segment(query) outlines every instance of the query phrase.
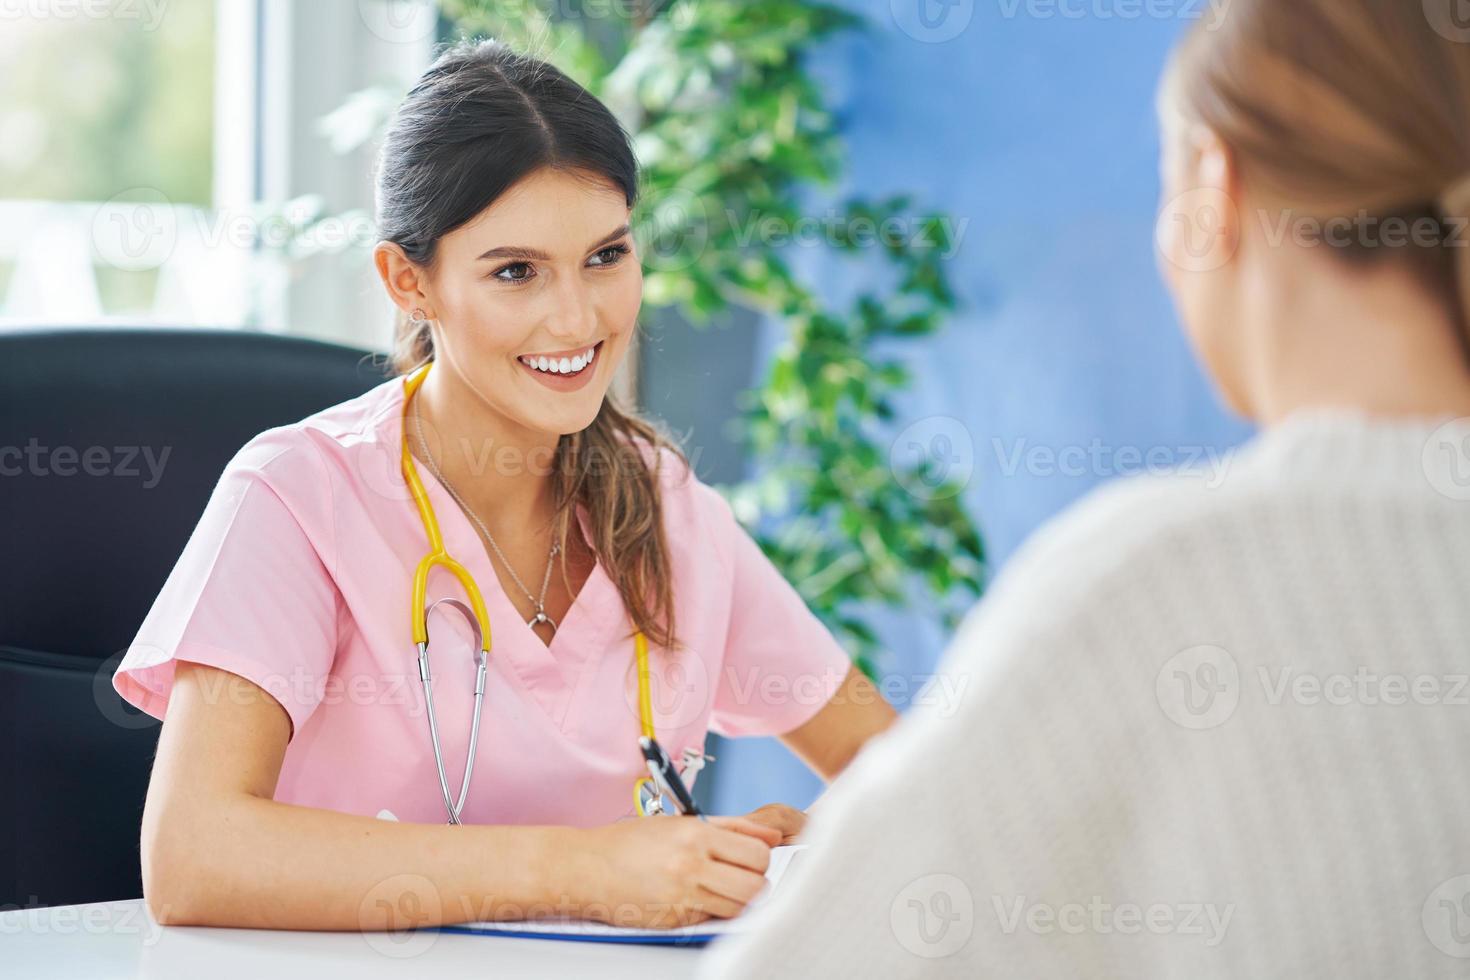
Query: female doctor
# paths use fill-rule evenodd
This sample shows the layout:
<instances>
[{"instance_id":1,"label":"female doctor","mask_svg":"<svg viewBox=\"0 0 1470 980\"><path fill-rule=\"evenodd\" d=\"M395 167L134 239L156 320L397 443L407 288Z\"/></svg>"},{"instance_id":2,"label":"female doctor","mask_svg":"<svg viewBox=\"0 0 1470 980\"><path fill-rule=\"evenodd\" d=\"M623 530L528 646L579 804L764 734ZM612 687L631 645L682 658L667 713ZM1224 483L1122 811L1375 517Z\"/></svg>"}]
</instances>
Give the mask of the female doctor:
<instances>
[{"instance_id":1,"label":"female doctor","mask_svg":"<svg viewBox=\"0 0 1470 980\"><path fill-rule=\"evenodd\" d=\"M706 820L659 817L639 736L651 736L692 783L708 729L732 736L777 735L824 779L833 777L896 716L676 450L609 396L609 384L629 348L641 302L641 272L628 225L638 177L628 138L604 106L553 67L485 41L448 49L408 94L389 131L378 166L376 270L401 312L394 377L361 396L253 438L228 465L197 528L113 679L121 696L164 721L142 822L142 861L146 902L159 922L302 929L392 929L481 919L576 915L628 925L668 926L737 914L761 887L771 847L799 833L805 815L782 805Z\"/></svg>"}]
</instances>

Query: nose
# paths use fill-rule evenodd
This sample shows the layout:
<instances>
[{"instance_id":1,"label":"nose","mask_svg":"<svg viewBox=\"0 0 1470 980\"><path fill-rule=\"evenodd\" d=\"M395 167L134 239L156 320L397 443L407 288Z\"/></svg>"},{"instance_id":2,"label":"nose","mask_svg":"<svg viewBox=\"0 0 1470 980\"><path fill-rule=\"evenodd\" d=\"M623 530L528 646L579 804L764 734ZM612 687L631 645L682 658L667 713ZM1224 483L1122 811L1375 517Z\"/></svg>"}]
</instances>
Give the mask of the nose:
<instances>
[{"instance_id":1,"label":"nose","mask_svg":"<svg viewBox=\"0 0 1470 980\"><path fill-rule=\"evenodd\" d=\"M595 336L597 325L596 305L591 288L578 277L569 277L558 284L553 305L548 317L547 333L565 346L572 347Z\"/></svg>"}]
</instances>

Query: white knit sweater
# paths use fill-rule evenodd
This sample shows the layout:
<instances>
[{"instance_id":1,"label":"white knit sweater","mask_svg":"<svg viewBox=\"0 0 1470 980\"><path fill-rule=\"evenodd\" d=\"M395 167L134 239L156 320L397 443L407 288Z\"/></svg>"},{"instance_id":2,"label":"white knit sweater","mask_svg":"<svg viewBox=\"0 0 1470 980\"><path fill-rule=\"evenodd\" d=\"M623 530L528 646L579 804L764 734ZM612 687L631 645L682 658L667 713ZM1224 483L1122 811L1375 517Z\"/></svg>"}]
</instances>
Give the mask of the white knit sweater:
<instances>
[{"instance_id":1,"label":"white knit sweater","mask_svg":"<svg viewBox=\"0 0 1470 980\"><path fill-rule=\"evenodd\" d=\"M805 839L816 845L744 935L718 941L701 964L714 977L860 977L1397 978L1470 977L1470 420L1448 427L1316 411L1293 417L1233 455L1222 482L1188 475L1121 481L1103 489L1034 536L963 625L941 667L964 694L915 709L863 753L814 814Z\"/></svg>"}]
</instances>

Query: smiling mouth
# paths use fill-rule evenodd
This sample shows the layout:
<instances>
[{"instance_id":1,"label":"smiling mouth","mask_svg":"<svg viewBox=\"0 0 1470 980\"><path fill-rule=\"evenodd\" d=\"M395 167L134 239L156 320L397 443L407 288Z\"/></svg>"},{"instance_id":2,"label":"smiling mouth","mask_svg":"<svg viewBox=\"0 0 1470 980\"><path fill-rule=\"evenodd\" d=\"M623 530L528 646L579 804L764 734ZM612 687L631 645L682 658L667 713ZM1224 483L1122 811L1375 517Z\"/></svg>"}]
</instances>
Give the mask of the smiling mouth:
<instances>
[{"instance_id":1,"label":"smiling mouth","mask_svg":"<svg viewBox=\"0 0 1470 980\"><path fill-rule=\"evenodd\" d=\"M565 377L572 377L580 374L591 366L604 342L600 341L590 347L571 353L521 355L518 359L522 364L536 372Z\"/></svg>"}]
</instances>

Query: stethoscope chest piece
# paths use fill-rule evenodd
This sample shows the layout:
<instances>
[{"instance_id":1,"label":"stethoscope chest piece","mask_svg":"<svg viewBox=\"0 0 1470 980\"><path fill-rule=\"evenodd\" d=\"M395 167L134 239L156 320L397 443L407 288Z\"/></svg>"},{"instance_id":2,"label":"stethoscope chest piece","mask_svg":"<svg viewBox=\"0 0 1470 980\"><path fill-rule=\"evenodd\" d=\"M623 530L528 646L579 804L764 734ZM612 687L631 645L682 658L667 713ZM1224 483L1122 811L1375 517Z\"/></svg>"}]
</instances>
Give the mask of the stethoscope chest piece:
<instances>
[{"instance_id":1,"label":"stethoscope chest piece","mask_svg":"<svg viewBox=\"0 0 1470 980\"><path fill-rule=\"evenodd\" d=\"M668 811L665 797L652 780L645 780L640 783L639 790L639 812L644 816L651 816L660 815Z\"/></svg>"}]
</instances>

